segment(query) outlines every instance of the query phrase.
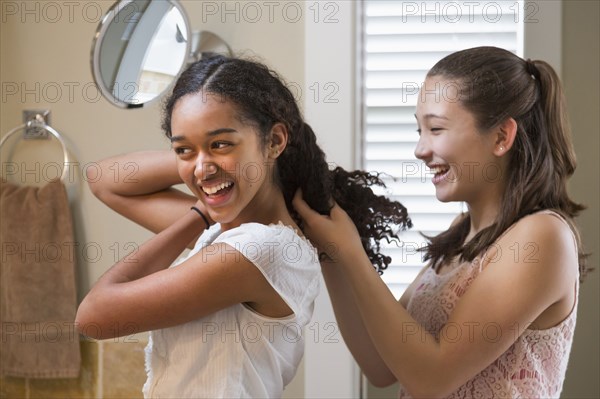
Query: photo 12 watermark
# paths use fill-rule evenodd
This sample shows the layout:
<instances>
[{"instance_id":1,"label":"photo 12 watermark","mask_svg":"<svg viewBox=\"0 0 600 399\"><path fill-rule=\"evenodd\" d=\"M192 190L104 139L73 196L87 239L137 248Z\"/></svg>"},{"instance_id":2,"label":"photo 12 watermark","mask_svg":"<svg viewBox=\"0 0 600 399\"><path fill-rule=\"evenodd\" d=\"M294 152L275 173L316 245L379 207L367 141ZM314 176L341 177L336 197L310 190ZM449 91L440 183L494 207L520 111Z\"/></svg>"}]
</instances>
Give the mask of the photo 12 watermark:
<instances>
[{"instance_id":1,"label":"photo 12 watermark","mask_svg":"<svg viewBox=\"0 0 600 399\"><path fill-rule=\"evenodd\" d=\"M537 23L540 7L537 1L512 1L508 0L490 1L472 1L468 0L460 1L446 0L448 1L403 1L391 2L401 16L403 24L413 20L422 23L446 23L450 24L465 23L473 24L480 23L487 23L498 24L504 22L523 23Z\"/></svg>"},{"instance_id":2,"label":"photo 12 watermark","mask_svg":"<svg viewBox=\"0 0 600 399\"><path fill-rule=\"evenodd\" d=\"M101 91L95 82L55 81L27 81L5 81L1 83L0 91L2 103L24 103L46 104L67 103L72 104L81 102L95 104L103 97ZM116 82L110 90L114 97L130 104L136 104L140 102L138 98L141 93L140 86L137 82Z\"/></svg>"},{"instance_id":3,"label":"photo 12 watermark","mask_svg":"<svg viewBox=\"0 0 600 399\"><path fill-rule=\"evenodd\" d=\"M97 24L101 21L108 3L101 4L101 2L91 1L33 1L29 0L23 1L6 1L2 0L0 4L1 20L3 24L11 22L28 23L46 23L50 24L63 23L72 23L83 21L90 23Z\"/></svg>"},{"instance_id":4,"label":"photo 12 watermark","mask_svg":"<svg viewBox=\"0 0 600 399\"><path fill-rule=\"evenodd\" d=\"M126 263L137 263L136 254L139 249L139 243L131 241L102 243L93 241L86 242L70 241L46 241L42 242L24 241L1 241L0 246L0 262L27 265L32 268L31 272L35 272L35 268L43 268L61 262L74 262L77 258L89 265L101 262L115 263L122 260Z\"/></svg>"},{"instance_id":5,"label":"photo 12 watermark","mask_svg":"<svg viewBox=\"0 0 600 399\"><path fill-rule=\"evenodd\" d=\"M300 23L306 19L316 23L332 24L339 23L340 12L340 5L335 1L314 1L310 2L284 1L202 1L200 17L203 23L215 22L224 23L247 23L251 24L270 23L284 23L295 24Z\"/></svg>"}]
</instances>

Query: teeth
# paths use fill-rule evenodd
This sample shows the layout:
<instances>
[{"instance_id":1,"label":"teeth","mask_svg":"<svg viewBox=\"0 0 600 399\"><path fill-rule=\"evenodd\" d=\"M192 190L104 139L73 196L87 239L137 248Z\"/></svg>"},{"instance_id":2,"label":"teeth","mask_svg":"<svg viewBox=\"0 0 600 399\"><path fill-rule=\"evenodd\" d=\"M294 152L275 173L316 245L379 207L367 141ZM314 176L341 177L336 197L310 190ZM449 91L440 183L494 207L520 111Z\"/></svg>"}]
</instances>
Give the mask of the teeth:
<instances>
[{"instance_id":1,"label":"teeth","mask_svg":"<svg viewBox=\"0 0 600 399\"><path fill-rule=\"evenodd\" d=\"M445 172L448 170L446 167L438 166L435 166L430 168L430 170L435 174L437 174Z\"/></svg>"},{"instance_id":2,"label":"teeth","mask_svg":"<svg viewBox=\"0 0 600 399\"><path fill-rule=\"evenodd\" d=\"M230 182L224 182L220 184L215 186L209 187L202 187L203 191L207 194L210 195L214 194L220 190L221 190L232 185L234 183Z\"/></svg>"}]
</instances>

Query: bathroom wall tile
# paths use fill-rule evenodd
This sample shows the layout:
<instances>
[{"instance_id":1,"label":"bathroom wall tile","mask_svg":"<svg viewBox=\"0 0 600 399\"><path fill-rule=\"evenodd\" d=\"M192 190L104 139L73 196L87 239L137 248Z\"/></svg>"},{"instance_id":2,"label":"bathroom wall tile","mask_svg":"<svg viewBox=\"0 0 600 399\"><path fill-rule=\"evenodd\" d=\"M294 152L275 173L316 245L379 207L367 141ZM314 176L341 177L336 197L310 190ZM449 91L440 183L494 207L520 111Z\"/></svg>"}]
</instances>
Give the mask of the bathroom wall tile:
<instances>
[{"instance_id":1,"label":"bathroom wall tile","mask_svg":"<svg viewBox=\"0 0 600 399\"><path fill-rule=\"evenodd\" d=\"M126 399L142 398L142 387L146 379L144 364L144 348L147 343L143 340L133 339L120 342L104 342L103 345L103 396L107 399Z\"/></svg>"},{"instance_id":2,"label":"bathroom wall tile","mask_svg":"<svg viewBox=\"0 0 600 399\"><path fill-rule=\"evenodd\" d=\"M76 398L78 399L95 398L98 381L98 342L84 340L80 342L81 352L81 368L79 377L71 379L29 379L29 398L34 399L59 399Z\"/></svg>"},{"instance_id":3,"label":"bathroom wall tile","mask_svg":"<svg viewBox=\"0 0 600 399\"><path fill-rule=\"evenodd\" d=\"M0 378L0 399L26 399L26 378L17 378L4 376Z\"/></svg>"}]
</instances>

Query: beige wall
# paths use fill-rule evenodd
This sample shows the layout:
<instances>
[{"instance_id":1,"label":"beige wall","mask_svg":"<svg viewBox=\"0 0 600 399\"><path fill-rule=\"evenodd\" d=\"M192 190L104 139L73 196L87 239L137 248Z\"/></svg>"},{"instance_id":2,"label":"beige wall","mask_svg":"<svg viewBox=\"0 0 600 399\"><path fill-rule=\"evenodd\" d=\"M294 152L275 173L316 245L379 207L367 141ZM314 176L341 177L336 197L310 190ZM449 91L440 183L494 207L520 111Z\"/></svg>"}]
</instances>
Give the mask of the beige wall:
<instances>
[{"instance_id":1,"label":"beige wall","mask_svg":"<svg viewBox=\"0 0 600 399\"><path fill-rule=\"evenodd\" d=\"M600 199L598 182L600 139L600 3L596 1L576 1L570 0L563 3L563 76L576 153L578 158L578 168L571 182L570 189L574 198L588 206L578 221L586 251L591 253L588 262L590 266L596 268L581 286L578 318L572 353L562 396L566 398L600 398L600 348L599 342L600 336L600 269L599 265L600 253L600 214L599 209Z\"/></svg>"},{"instance_id":2,"label":"beige wall","mask_svg":"<svg viewBox=\"0 0 600 399\"><path fill-rule=\"evenodd\" d=\"M90 86L93 81L90 68L91 43L98 25L97 9L106 11L113 2L107 1L86 2L95 6L84 6L85 2L50 2L61 5L62 18L56 19L55 9L43 6L43 1L21 2L1 0L3 9L12 11L2 15L0 54L2 62L0 76L4 88L0 114L0 135L21 123L21 112L25 109L49 108L52 112L51 125L67 137L80 170L101 158L116 154L145 149L169 149L169 144L160 131L160 107L156 102L145 109L125 110L115 107L102 98L97 98L97 91ZM268 8L264 7L262 17L253 22L256 18L252 9L230 7L231 14L220 8L220 2L206 2L219 8L203 7L203 1L182 1L195 30L209 30L221 36L236 52L262 59L282 74L285 79L302 87L304 83L304 21L293 22L295 15L291 6L284 15L281 6L274 9L271 23ZM84 185L74 197L78 239L82 248L87 244L87 251L77 251L82 258L80 286L82 294L110 266L115 263L118 246L120 256L125 254L125 245L129 242L141 243L149 237L148 233L111 211L92 196ZM60 154L34 154L35 148L47 153L49 148L58 149L55 143L20 143L12 159L22 171L22 162L44 158L49 162L60 162ZM28 180L35 177L42 182L53 175L52 170L40 164L38 176L27 175ZM95 256L93 248L101 249L102 256ZM35 10L37 5L38 12L29 14L24 10ZM2 151L3 161L7 160L7 151ZM17 5L17 13L13 15L13 5ZM16 86L18 93L11 93Z\"/></svg>"},{"instance_id":3,"label":"beige wall","mask_svg":"<svg viewBox=\"0 0 600 399\"><path fill-rule=\"evenodd\" d=\"M150 233L119 216L95 199L82 181L81 170L95 161L115 154L147 149L169 149L169 144L160 131L160 108L157 102L145 109L127 110L119 109L102 98L96 98L97 91L90 85L93 81L90 65L91 44L102 13L114 3L106 0L73 2L19 1L0 0L1 11L0 40L0 80L3 84L0 114L0 136L21 123L21 114L24 109L51 109L51 125L67 138L78 167L77 177L71 187L73 217L75 222L78 262L78 286L80 299L86 293L95 280L127 252L128 243L140 244L150 237ZM261 15L255 9L243 7L244 2L230 3L224 9L223 2L181 1L191 21L193 30L210 30L225 39L235 52L262 59L296 87L304 87L304 22L302 2L295 2L284 10L285 1L269 6L259 2ZM13 162L20 171L10 180L21 183L42 184L56 175L48 163L61 162L60 150L56 142L18 142L10 159L8 151L13 143L12 138L2 152L3 174L7 162ZM288 390L288 395L303 397L302 369L297 379ZM297 20L297 5L302 7L302 18ZM23 177L24 166L35 171Z\"/></svg>"}]
</instances>

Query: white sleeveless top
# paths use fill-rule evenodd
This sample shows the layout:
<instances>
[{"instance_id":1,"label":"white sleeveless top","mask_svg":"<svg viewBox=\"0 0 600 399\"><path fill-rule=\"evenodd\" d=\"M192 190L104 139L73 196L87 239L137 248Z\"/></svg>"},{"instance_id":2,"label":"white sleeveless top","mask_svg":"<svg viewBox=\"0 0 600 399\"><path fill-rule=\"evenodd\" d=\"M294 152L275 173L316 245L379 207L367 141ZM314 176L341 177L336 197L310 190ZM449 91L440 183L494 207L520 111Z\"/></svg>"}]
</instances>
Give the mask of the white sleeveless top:
<instances>
[{"instance_id":1,"label":"white sleeveless top","mask_svg":"<svg viewBox=\"0 0 600 399\"><path fill-rule=\"evenodd\" d=\"M284 388L292 379L304 353L303 327L310 321L319 287L320 266L315 248L291 228L282 224L272 225L249 223L221 233L220 225L214 225L204 232L189 255L171 266L175 267L196 254L209 244L221 242L233 247L256 266L294 313L285 318L274 318L263 316L244 304L237 304L205 317L180 325L151 332L149 342L146 348L146 362L147 380L143 388L144 398L280 398Z\"/></svg>"},{"instance_id":2,"label":"white sleeveless top","mask_svg":"<svg viewBox=\"0 0 600 399\"><path fill-rule=\"evenodd\" d=\"M477 398L558 398L561 392L571 349L576 321L578 281L575 286L575 303L570 314L556 326L542 330L526 329L517 339L510 348L491 364L468 381L447 397L452 399ZM479 256L471 262L466 262L452 270L439 275L430 266L420 277L418 286L413 293L407 306L408 313L437 338L459 300L482 270ZM398 398L410 398L410 394L401 385ZM540 211L557 217L568 225L564 219L553 211ZM489 331L491 337L498 331L491 325ZM575 264L564 267L579 267ZM577 245L573 235L576 252Z\"/></svg>"}]
</instances>

